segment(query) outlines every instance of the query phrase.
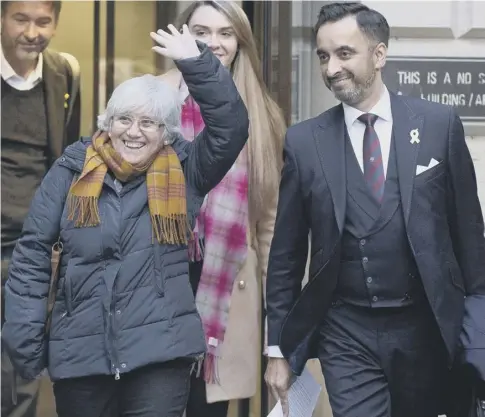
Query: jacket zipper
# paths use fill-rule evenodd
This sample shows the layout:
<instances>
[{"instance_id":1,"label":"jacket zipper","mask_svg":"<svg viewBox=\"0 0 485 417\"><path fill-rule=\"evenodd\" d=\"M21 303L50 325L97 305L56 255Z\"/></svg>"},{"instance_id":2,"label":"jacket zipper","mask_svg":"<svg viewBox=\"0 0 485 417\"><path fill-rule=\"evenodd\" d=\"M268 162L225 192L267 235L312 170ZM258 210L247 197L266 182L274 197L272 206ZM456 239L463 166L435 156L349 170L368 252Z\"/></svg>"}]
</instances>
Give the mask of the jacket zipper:
<instances>
[{"instance_id":1,"label":"jacket zipper","mask_svg":"<svg viewBox=\"0 0 485 417\"><path fill-rule=\"evenodd\" d=\"M115 374L114 379L118 381L121 377L120 373L120 369L118 357L116 349L114 345L115 338L114 321L115 313L110 305L110 316L109 314L110 322L110 326L109 324L110 332L110 345L111 349L112 364L115 370Z\"/></svg>"},{"instance_id":2,"label":"jacket zipper","mask_svg":"<svg viewBox=\"0 0 485 417\"><path fill-rule=\"evenodd\" d=\"M115 344L116 336L116 331L115 326L116 322L115 315L116 314L114 306L115 306L115 296L113 290L114 287L115 289L116 277L113 283L113 287L111 291L111 296L110 305L109 312L110 310L109 317L110 341L112 364L114 365L115 373L114 379L117 381L121 379L121 374L119 361L118 354Z\"/></svg>"},{"instance_id":3,"label":"jacket zipper","mask_svg":"<svg viewBox=\"0 0 485 417\"><path fill-rule=\"evenodd\" d=\"M65 304L66 312L67 316L71 316L72 312L72 292L71 281L67 273L69 271L66 271L64 283L64 290Z\"/></svg>"}]
</instances>

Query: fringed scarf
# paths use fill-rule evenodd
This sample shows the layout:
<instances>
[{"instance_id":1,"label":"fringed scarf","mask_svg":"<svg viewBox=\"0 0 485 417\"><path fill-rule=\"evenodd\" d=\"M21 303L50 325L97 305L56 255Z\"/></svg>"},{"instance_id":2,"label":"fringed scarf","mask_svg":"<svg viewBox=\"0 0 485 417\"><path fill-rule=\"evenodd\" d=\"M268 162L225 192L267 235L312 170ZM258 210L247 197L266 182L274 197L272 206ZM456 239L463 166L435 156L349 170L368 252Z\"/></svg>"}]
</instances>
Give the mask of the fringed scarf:
<instances>
[{"instance_id":1,"label":"fringed scarf","mask_svg":"<svg viewBox=\"0 0 485 417\"><path fill-rule=\"evenodd\" d=\"M192 261L203 261L202 272L196 295L196 304L203 323L208 350L204 362L204 380L209 383L219 383L217 360L220 354L228 321L233 284L246 259L247 251L248 203L248 164L246 151L243 149L238 159L220 183L206 196L196 223L192 239L189 243L189 255ZM182 110L182 133L186 139L191 141L204 127L199 107L189 95L184 104Z\"/></svg>"},{"instance_id":2,"label":"fringed scarf","mask_svg":"<svg viewBox=\"0 0 485 417\"><path fill-rule=\"evenodd\" d=\"M75 227L90 227L99 225L100 221L98 202L106 172L110 169L118 180L124 182L135 176L146 173L146 179L148 199L148 205L155 237L159 243L172 244L187 244L189 227L187 217L185 179L179 159L172 147L164 146L158 154L146 166L134 166L124 160L119 153L114 150L111 140L106 132L98 132L93 136L92 143L87 150L83 169L81 174L71 186L67 199L69 220L75 220Z\"/></svg>"}]
</instances>

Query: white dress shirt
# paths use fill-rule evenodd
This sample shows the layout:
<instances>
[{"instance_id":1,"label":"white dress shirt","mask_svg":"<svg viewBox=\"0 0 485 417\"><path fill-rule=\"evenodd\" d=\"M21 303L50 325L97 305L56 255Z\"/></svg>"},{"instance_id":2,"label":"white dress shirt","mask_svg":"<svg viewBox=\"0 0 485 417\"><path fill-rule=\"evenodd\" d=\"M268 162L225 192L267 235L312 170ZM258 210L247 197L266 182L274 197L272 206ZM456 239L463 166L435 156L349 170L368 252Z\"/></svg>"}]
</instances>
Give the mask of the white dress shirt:
<instances>
[{"instance_id":1,"label":"white dress shirt","mask_svg":"<svg viewBox=\"0 0 485 417\"><path fill-rule=\"evenodd\" d=\"M385 86L379 100L373 108L368 112L379 116L374 125L374 128L379 138L383 162L384 174L387 175L387 170L391 144L393 122L389 92ZM365 124L357 119L365 113L344 103L343 104L345 123L354 152L362 171L364 171L363 156L363 141L365 129ZM267 353L269 357L282 358L283 356L279 346L268 346Z\"/></svg>"},{"instance_id":2,"label":"white dress shirt","mask_svg":"<svg viewBox=\"0 0 485 417\"><path fill-rule=\"evenodd\" d=\"M382 156L384 175L387 175L387 170L391 144L393 122L389 92L385 86L379 100L369 112L379 117L374 124L374 128L379 138ZM365 129L365 124L357 119L365 113L357 109L346 104L343 104L345 123L354 152L362 171L364 170L363 166L363 141Z\"/></svg>"},{"instance_id":3,"label":"white dress shirt","mask_svg":"<svg viewBox=\"0 0 485 417\"><path fill-rule=\"evenodd\" d=\"M25 91L30 90L36 86L42 80L43 64L43 57L41 53L39 56L38 62L34 71L29 74L27 78L24 78L16 73L5 57L2 48L1 55L1 76L4 80L9 85L17 90Z\"/></svg>"}]
</instances>

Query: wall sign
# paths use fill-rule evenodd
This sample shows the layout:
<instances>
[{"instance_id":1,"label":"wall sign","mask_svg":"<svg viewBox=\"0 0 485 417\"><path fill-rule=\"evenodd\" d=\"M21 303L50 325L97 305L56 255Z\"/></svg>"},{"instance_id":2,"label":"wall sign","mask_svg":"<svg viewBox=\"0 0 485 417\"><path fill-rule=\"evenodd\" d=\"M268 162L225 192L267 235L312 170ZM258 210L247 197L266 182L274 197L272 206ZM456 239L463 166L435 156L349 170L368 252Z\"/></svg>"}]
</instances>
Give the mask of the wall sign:
<instances>
[{"instance_id":1,"label":"wall sign","mask_svg":"<svg viewBox=\"0 0 485 417\"><path fill-rule=\"evenodd\" d=\"M413 57L388 57L383 72L383 79L388 88L398 94L409 95L444 104L453 106L461 118L463 122L485 122L485 58L447 58Z\"/></svg>"}]
</instances>

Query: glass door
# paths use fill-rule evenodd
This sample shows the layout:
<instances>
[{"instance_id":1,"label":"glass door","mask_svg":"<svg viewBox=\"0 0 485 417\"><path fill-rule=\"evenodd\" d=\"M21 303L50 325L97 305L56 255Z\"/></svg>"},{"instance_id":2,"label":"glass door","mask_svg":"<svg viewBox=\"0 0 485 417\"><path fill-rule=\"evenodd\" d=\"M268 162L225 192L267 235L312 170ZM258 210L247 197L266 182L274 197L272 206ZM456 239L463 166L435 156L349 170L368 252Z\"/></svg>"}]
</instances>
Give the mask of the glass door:
<instances>
[{"instance_id":1,"label":"glass door","mask_svg":"<svg viewBox=\"0 0 485 417\"><path fill-rule=\"evenodd\" d=\"M116 0L80 1L75 0L63 2L57 33L50 46L55 50L70 53L78 59L81 69L81 88L82 112L81 135L91 135L96 127L96 118L105 105L114 88L121 82L131 77L145 73L158 74L163 73L167 66L165 60L151 51L152 41L149 36L149 32L168 25L189 2L165 1L134 1Z\"/></svg>"}]
</instances>

